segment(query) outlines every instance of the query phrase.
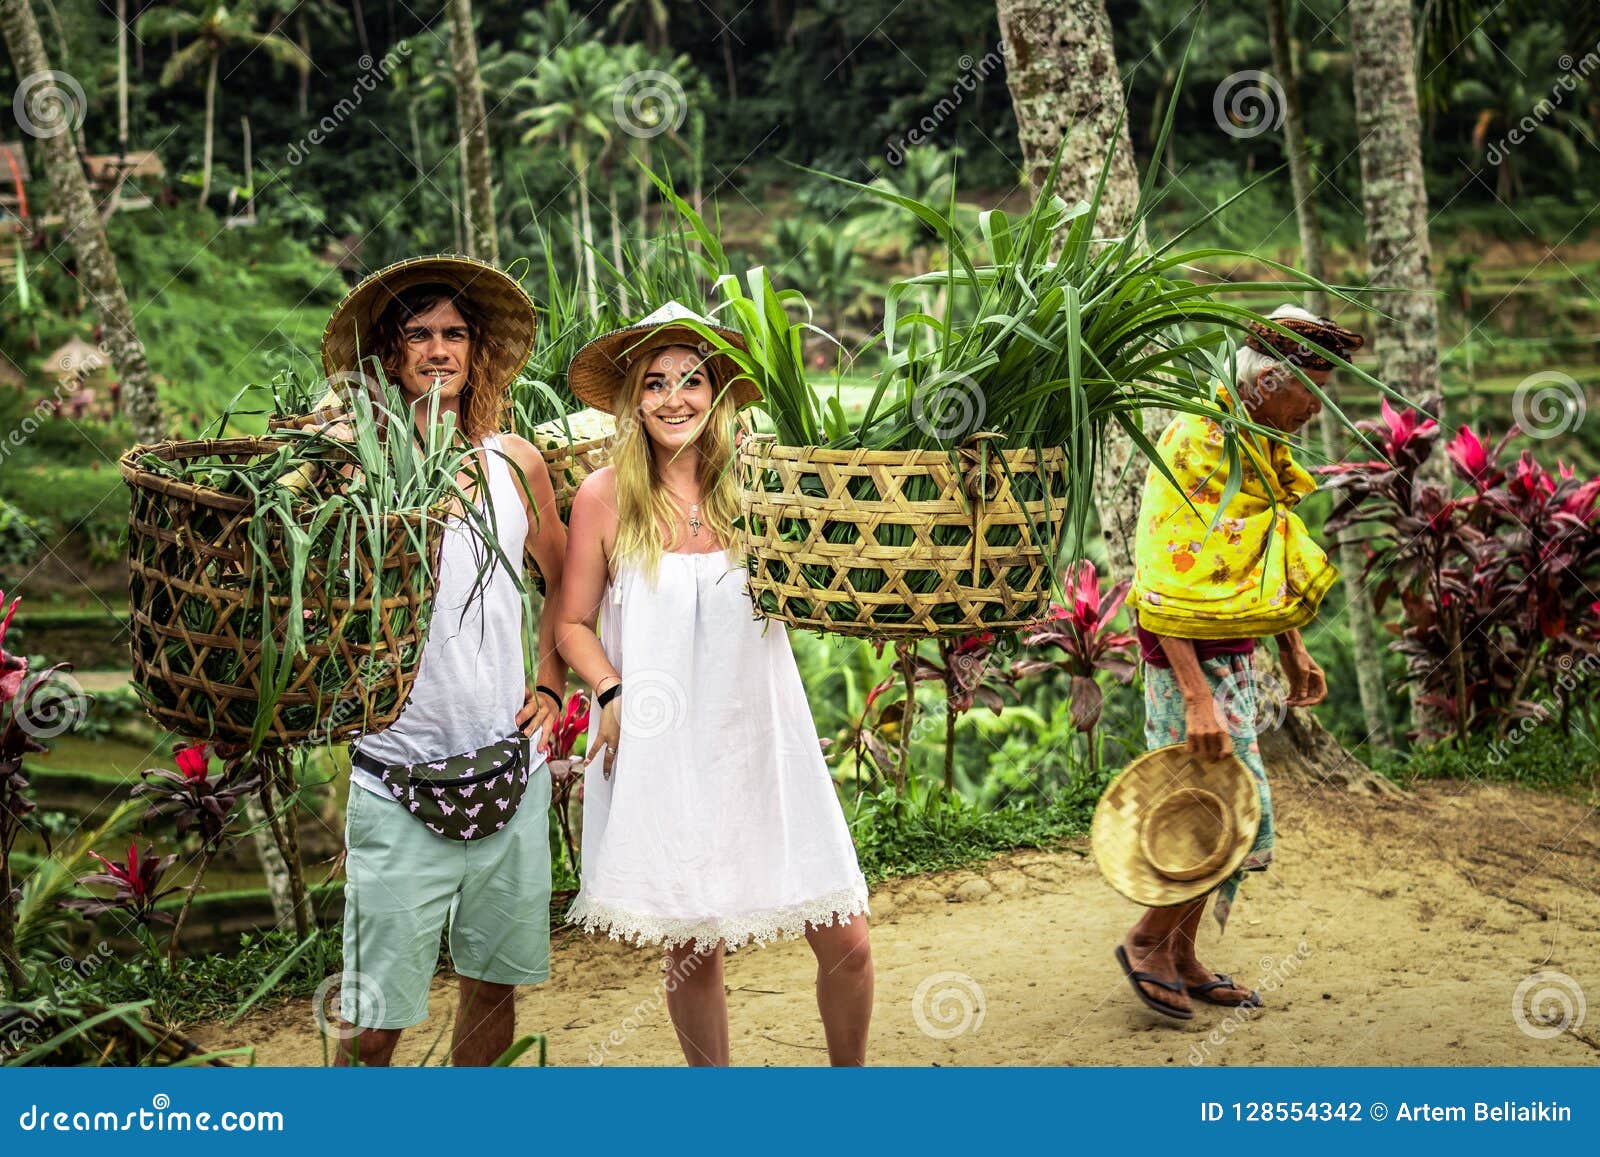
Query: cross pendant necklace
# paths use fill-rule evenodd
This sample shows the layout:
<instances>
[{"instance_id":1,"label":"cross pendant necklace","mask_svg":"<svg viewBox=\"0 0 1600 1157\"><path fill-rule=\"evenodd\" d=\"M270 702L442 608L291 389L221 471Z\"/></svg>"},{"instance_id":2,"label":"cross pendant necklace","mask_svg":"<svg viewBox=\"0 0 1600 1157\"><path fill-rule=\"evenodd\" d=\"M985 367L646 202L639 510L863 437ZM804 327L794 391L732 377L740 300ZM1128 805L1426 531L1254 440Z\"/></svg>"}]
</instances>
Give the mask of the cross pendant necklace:
<instances>
[{"instance_id":1,"label":"cross pendant necklace","mask_svg":"<svg viewBox=\"0 0 1600 1157\"><path fill-rule=\"evenodd\" d=\"M698 503L691 503L690 513L688 523L693 537L698 535L703 524L698 516Z\"/></svg>"}]
</instances>

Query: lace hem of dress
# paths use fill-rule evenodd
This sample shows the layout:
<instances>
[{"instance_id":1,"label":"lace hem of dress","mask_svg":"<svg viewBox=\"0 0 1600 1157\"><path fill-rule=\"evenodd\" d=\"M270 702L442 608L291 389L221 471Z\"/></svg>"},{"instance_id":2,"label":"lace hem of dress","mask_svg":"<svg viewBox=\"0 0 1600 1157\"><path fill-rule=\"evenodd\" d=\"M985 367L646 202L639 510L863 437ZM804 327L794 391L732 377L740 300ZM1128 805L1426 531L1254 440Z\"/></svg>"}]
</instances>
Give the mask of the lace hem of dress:
<instances>
[{"instance_id":1,"label":"lace hem of dress","mask_svg":"<svg viewBox=\"0 0 1600 1157\"><path fill-rule=\"evenodd\" d=\"M646 946L676 947L693 943L696 951L704 951L722 940L730 952L751 943L761 947L777 939L792 940L803 935L808 925L826 926L849 923L852 916L868 914L868 891L863 877L857 884L793 906L744 914L733 918L675 918L635 912L609 904L592 902L580 894L566 914L567 921L581 925L586 933L606 932L610 939Z\"/></svg>"}]
</instances>

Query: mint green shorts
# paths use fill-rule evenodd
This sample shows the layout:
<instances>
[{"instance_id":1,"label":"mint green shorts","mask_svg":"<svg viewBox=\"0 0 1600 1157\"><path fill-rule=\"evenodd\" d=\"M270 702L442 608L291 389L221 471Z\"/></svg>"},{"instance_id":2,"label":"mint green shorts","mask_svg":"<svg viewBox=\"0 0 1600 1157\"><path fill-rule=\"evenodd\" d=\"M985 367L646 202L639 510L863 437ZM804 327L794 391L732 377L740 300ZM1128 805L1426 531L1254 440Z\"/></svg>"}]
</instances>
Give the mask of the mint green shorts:
<instances>
[{"instance_id":1,"label":"mint green shorts","mask_svg":"<svg viewBox=\"0 0 1600 1157\"><path fill-rule=\"evenodd\" d=\"M540 757L515 816L505 829L475 841L461 841L434 836L401 805L352 783L346 813L346 875L343 944L345 974L340 985L340 1014L345 1021L362 1028L405 1028L427 1018L429 990L438 964L441 933L448 923L450 953L458 976L507 985L541 983L549 976L549 909L551 886L548 822L551 782L547 763Z\"/></svg>"}]
</instances>

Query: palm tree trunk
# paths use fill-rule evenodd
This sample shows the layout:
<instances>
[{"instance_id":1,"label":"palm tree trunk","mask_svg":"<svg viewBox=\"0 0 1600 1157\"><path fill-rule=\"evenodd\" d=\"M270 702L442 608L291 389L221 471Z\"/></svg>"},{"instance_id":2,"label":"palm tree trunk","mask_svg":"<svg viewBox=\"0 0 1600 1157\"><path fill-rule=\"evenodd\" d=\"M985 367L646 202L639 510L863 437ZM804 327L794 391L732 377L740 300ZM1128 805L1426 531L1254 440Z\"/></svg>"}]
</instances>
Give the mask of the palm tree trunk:
<instances>
[{"instance_id":1,"label":"palm tree trunk","mask_svg":"<svg viewBox=\"0 0 1600 1157\"><path fill-rule=\"evenodd\" d=\"M580 154L574 156L576 164L579 209L583 244L584 274L591 317L599 317L598 283L594 253L594 238L589 203L589 193L587 181L587 164Z\"/></svg>"},{"instance_id":2,"label":"palm tree trunk","mask_svg":"<svg viewBox=\"0 0 1600 1157\"><path fill-rule=\"evenodd\" d=\"M1069 202L1090 196L1099 177L1107 141L1117 141L1096 229L1104 237L1126 231L1138 208L1139 183L1124 106L1124 97L1105 0L997 0L1006 69L1027 174L1034 189L1039 190L1064 139L1072 140L1062 157L1056 192ZM1100 451L1095 496L1113 580L1133 574L1133 549L1144 471L1130 468L1134 443L1119 426L1109 426ZM1144 415L1144 429L1159 433L1171 416L1155 412Z\"/></svg>"},{"instance_id":3,"label":"palm tree trunk","mask_svg":"<svg viewBox=\"0 0 1600 1157\"><path fill-rule=\"evenodd\" d=\"M39 139L51 193L65 223L65 238L77 258L79 284L86 290L105 329L103 343L117 371L122 388L120 396L136 437L141 442L157 441L165 434L155 386L116 265L69 130ZM29 0L0 0L0 30L17 76L49 72L51 68Z\"/></svg>"},{"instance_id":4,"label":"palm tree trunk","mask_svg":"<svg viewBox=\"0 0 1600 1157\"><path fill-rule=\"evenodd\" d=\"M272 827L260 798L253 795L245 801L244 810L246 821L252 832L252 841L263 871L274 913L275 923L280 925L293 919L294 903L287 864L276 843Z\"/></svg>"},{"instance_id":5,"label":"palm tree trunk","mask_svg":"<svg viewBox=\"0 0 1600 1157\"><path fill-rule=\"evenodd\" d=\"M1267 0L1267 17L1273 71L1278 74L1285 98L1285 139L1305 270L1321 281L1327 278L1326 256L1295 65L1288 30L1284 0ZM1360 700L1369 744L1387 749L1393 746L1382 674L1382 660L1375 629L1376 614L1370 590L1361 579L1365 559L1356 539L1345 535L1339 542L1339 556L1348 594L1347 609ZM1324 408L1320 417L1320 432L1329 462L1342 458L1342 433L1331 411ZM1329 305L1325 294L1314 292L1306 295L1306 307L1320 316L1328 315Z\"/></svg>"},{"instance_id":6,"label":"palm tree trunk","mask_svg":"<svg viewBox=\"0 0 1600 1157\"><path fill-rule=\"evenodd\" d=\"M117 0L116 16L118 24L117 43L118 125L118 142L119 160L125 158L127 152L129 137L128 78L128 34L126 8L126 0Z\"/></svg>"},{"instance_id":7,"label":"palm tree trunk","mask_svg":"<svg viewBox=\"0 0 1600 1157\"><path fill-rule=\"evenodd\" d=\"M356 31L362 55L371 56L371 48L367 30L364 19L364 12L361 0L352 0L351 6L354 26Z\"/></svg>"},{"instance_id":8,"label":"palm tree trunk","mask_svg":"<svg viewBox=\"0 0 1600 1157\"><path fill-rule=\"evenodd\" d=\"M1408 0L1354 0L1350 9L1354 60L1353 73L1370 283L1399 290L1383 298L1383 311L1373 315L1378 377L1444 422L1437 344L1438 319L1431 265L1431 248L1421 151L1412 12ZM1422 686L1412 685L1411 715L1414 728L1441 730L1436 712L1421 702ZM1447 485L1447 471L1441 454L1422 467L1427 480Z\"/></svg>"},{"instance_id":9,"label":"palm tree trunk","mask_svg":"<svg viewBox=\"0 0 1600 1157\"><path fill-rule=\"evenodd\" d=\"M610 225L613 265L616 271L617 282L618 304L623 316L631 316L627 284L627 277L623 267L623 256L617 196L617 183L608 173L608 204L611 220Z\"/></svg>"},{"instance_id":10,"label":"palm tree trunk","mask_svg":"<svg viewBox=\"0 0 1600 1157\"><path fill-rule=\"evenodd\" d=\"M297 43L306 60L310 61L311 51L308 21L303 7L296 14ZM297 100L297 112L302 117L308 116L309 93L310 81L308 68L299 69Z\"/></svg>"},{"instance_id":11,"label":"palm tree trunk","mask_svg":"<svg viewBox=\"0 0 1600 1157\"><path fill-rule=\"evenodd\" d=\"M215 110L220 51L216 51L211 57L208 70L205 98L205 112L202 181L199 199L199 207L204 209L209 196L211 183L213 159Z\"/></svg>"},{"instance_id":12,"label":"palm tree trunk","mask_svg":"<svg viewBox=\"0 0 1600 1157\"><path fill-rule=\"evenodd\" d=\"M493 194L491 157L481 75L479 71L473 22L471 0L450 0L452 67L456 92L458 117L466 153L468 224L468 254L498 266L499 257Z\"/></svg>"}]
</instances>

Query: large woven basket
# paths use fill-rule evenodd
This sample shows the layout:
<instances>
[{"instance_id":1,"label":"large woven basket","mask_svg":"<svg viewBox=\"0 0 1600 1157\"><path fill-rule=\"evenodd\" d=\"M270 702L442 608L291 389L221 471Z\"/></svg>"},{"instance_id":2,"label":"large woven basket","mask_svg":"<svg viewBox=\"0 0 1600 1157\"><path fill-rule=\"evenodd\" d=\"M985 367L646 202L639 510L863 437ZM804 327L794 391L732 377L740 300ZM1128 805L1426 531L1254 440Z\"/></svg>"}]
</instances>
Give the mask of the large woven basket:
<instances>
[{"instance_id":1,"label":"large woven basket","mask_svg":"<svg viewBox=\"0 0 1600 1157\"><path fill-rule=\"evenodd\" d=\"M588 408L533 428L530 439L542 454L548 467L561 519L568 522L573 499L585 478L607 463L611 439L615 432L615 422L611 414Z\"/></svg>"},{"instance_id":2,"label":"large woven basket","mask_svg":"<svg viewBox=\"0 0 1600 1157\"><path fill-rule=\"evenodd\" d=\"M1026 626L1046 613L1050 604L1052 571L1065 521L1066 463L1062 450L1002 450L985 434L956 451L841 450L776 445L769 434L748 438L740 449L741 536L749 570L750 593L759 613L799 627L871 638L953 636Z\"/></svg>"},{"instance_id":3,"label":"large woven basket","mask_svg":"<svg viewBox=\"0 0 1600 1157\"><path fill-rule=\"evenodd\" d=\"M141 465L148 454L173 463L213 457L229 463L246 462L282 444L268 437L136 445L118 463L131 492L129 555L133 678L152 717L166 728L190 737L249 740L255 725L262 680L261 605L252 588L258 563L246 534L254 506L250 498L167 477ZM393 516L383 560L357 556L353 598L346 573L327 574L328 543L314 543L303 590L307 654L291 659L287 687L275 705L264 742L283 745L315 740L336 741L392 724L409 694L424 639L431 600L422 553L413 549L407 525L423 530L428 556L436 561L444 522L437 512ZM267 591L275 624L289 613L289 598ZM282 630L273 631L281 654ZM377 604L376 630L370 610Z\"/></svg>"}]
</instances>

